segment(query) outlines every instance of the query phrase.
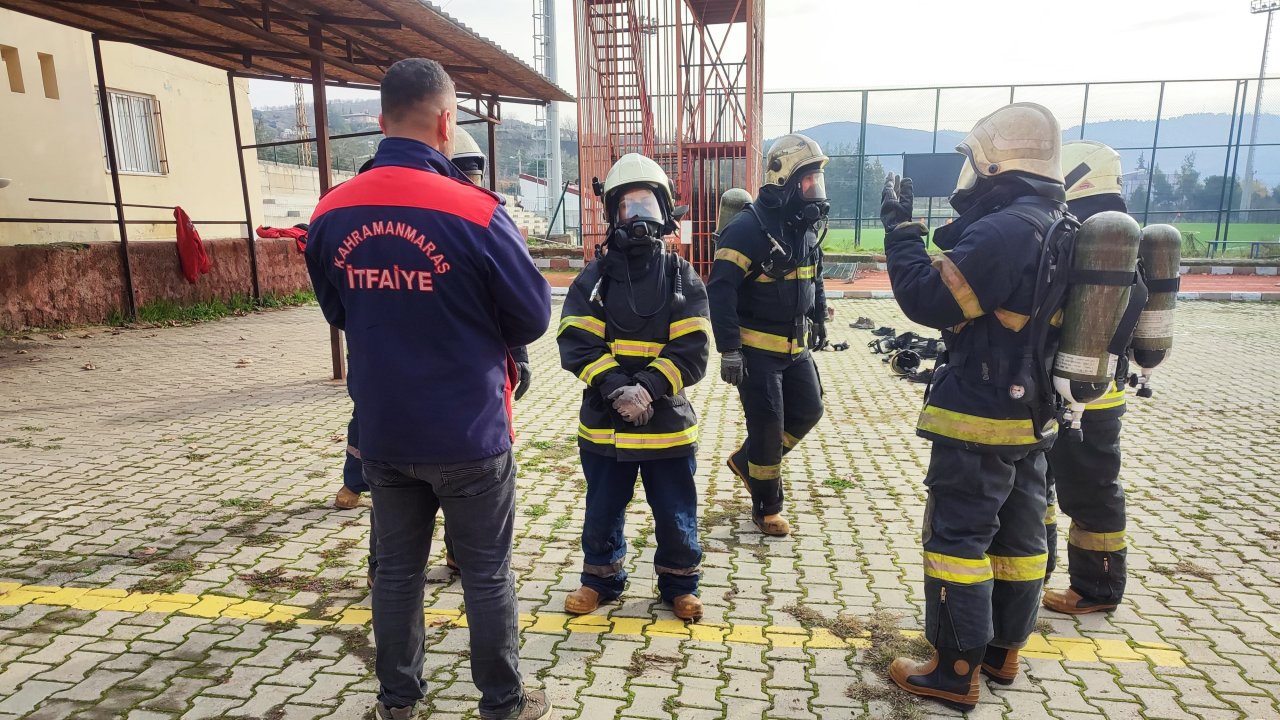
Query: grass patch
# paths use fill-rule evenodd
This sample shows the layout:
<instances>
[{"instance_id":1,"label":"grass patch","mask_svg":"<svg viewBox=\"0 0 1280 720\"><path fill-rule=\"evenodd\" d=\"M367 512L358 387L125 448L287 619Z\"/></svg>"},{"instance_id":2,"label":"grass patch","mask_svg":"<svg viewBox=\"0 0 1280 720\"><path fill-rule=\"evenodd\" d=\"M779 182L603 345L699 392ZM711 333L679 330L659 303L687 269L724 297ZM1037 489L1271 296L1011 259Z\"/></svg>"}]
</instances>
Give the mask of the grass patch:
<instances>
[{"instance_id":1,"label":"grass patch","mask_svg":"<svg viewBox=\"0 0 1280 720\"><path fill-rule=\"evenodd\" d=\"M1038 633L1047 635L1053 632L1054 628L1050 620L1040 618L1036 620L1035 631Z\"/></svg>"},{"instance_id":2,"label":"grass patch","mask_svg":"<svg viewBox=\"0 0 1280 720\"><path fill-rule=\"evenodd\" d=\"M866 682L859 682L850 686L846 691L846 695L853 700L864 703L877 702L886 703L889 707L888 720L917 720L923 717L922 701L914 696L901 690L894 685L884 683L874 684Z\"/></svg>"},{"instance_id":3,"label":"grass patch","mask_svg":"<svg viewBox=\"0 0 1280 720\"><path fill-rule=\"evenodd\" d=\"M218 299L189 305L183 305L171 300L160 300L141 306L137 312L137 322L145 324L180 325L211 321L233 316L241 316L260 310L307 305L315 302L314 292L307 290L284 295L266 294L256 305L249 296L237 295L227 300ZM131 323L120 310L113 310L108 314L107 325L124 326Z\"/></svg>"},{"instance_id":4,"label":"grass patch","mask_svg":"<svg viewBox=\"0 0 1280 720\"><path fill-rule=\"evenodd\" d=\"M223 507L247 510L258 510L270 507L270 501L264 499L252 498L228 498L219 501L219 504Z\"/></svg>"},{"instance_id":5,"label":"grass patch","mask_svg":"<svg viewBox=\"0 0 1280 720\"><path fill-rule=\"evenodd\" d=\"M557 518L553 525L553 530L560 530L569 526L571 519L568 515Z\"/></svg>"},{"instance_id":6,"label":"grass patch","mask_svg":"<svg viewBox=\"0 0 1280 720\"><path fill-rule=\"evenodd\" d=\"M283 535L267 532L263 532L252 535L245 536L241 543L242 546L258 547L276 547L284 543L286 539Z\"/></svg>"},{"instance_id":7,"label":"grass patch","mask_svg":"<svg viewBox=\"0 0 1280 720\"><path fill-rule=\"evenodd\" d=\"M649 666L679 666L684 660L680 657L650 653L638 648L633 654L630 663L626 669L627 675L632 678L639 677Z\"/></svg>"},{"instance_id":8,"label":"grass patch","mask_svg":"<svg viewBox=\"0 0 1280 720\"><path fill-rule=\"evenodd\" d=\"M1198 565L1188 561L1181 561L1172 566L1160 565L1152 565L1152 571L1169 577L1182 577L1189 576L1209 580L1218 574L1216 571Z\"/></svg>"},{"instance_id":9,"label":"grass patch","mask_svg":"<svg viewBox=\"0 0 1280 720\"><path fill-rule=\"evenodd\" d=\"M276 568L266 571L255 571L238 577L257 592L313 592L324 596L335 592L354 589L356 585L352 580L345 578L337 579L300 575L288 576L283 568Z\"/></svg>"},{"instance_id":10,"label":"grass patch","mask_svg":"<svg viewBox=\"0 0 1280 720\"><path fill-rule=\"evenodd\" d=\"M824 481L823 480L823 485L840 491L848 490L855 487L855 483L847 477L842 477L838 478L830 478Z\"/></svg>"},{"instance_id":11,"label":"grass patch","mask_svg":"<svg viewBox=\"0 0 1280 720\"><path fill-rule=\"evenodd\" d=\"M317 634L337 637L341 642L340 655L348 655L353 656L361 660L369 672L374 671L375 650L365 630L358 628L349 628L327 627Z\"/></svg>"},{"instance_id":12,"label":"grass patch","mask_svg":"<svg viewBox=\"0 0 1280 720\"><path fill-rule=\"evenodd\" d=\"M154 565L159 572L167 574L190 574L202 569L204 564L188 558L165 560Z\"/></svg>"},{"instance_id":13,"label":"grass patch","mask_svg":"<svg viewBox=\"0 0 1280 720\"><path fill-rule=\"evenodd\" d=\"M535 518L541 517L547 514L548 510L547 506L544 504L537 504L525 508L523 512L526 515Z\"/></svg>"},{"instance_id":14,"label":"grass patch","mask_svg":"<svg viewBox=\"0 0 1280 720\"><path fill-rule=\"evenodd\" d=\"M45 428L41 426L31 425L24 425L26 426L21 426L17 429L24 432L41 432L45 430Z\"/></svg>"},{"instance_id":15,"label":"grass patch","mask_svg":"<svg viewBox=\"0 0 1280 720\"><path fill-rule=\"evenodd\" d=\"M164 593L176 593L184 580L177 578L169 578L161 577L159 578L148 578L137 581L129 588L130 592L163 594Z\"/></svg>"},{"instance_id":16,"label":"grass patch","mask_svg":"<svg viewBox=\"0 0 1280 720\"><path fill-rule=\"evenodd\" d=\"M782 611L794 616L803 628L809 629L820 628L828 630L834 635L842 639L847 639L865 634L868 630L867 624L858 618L845 614L840 614L834 619L828 618L820 612L800 603L794 603L782 608Z\"/></svg>"},{"instance_id":17,"label":"grass patch","mask_svg":"<svg viewBox=\"0 0 1280 720\"><path fill-rule=\"evenodd\" d=\"M211 456L211 453L190 452L185 455L185 458L190 462L201 462L207 459Z\"/></svg>"}]
</instances>

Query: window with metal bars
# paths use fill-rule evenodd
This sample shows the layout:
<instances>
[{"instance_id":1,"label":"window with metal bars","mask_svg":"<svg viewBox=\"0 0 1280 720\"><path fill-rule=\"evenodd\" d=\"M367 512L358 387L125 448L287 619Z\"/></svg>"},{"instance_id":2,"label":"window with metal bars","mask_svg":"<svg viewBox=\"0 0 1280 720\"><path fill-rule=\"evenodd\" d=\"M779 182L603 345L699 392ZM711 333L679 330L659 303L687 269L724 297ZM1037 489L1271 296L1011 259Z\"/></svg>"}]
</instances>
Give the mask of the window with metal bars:
<instances>
[{"instance_id":1,"label":"window with metal bars","mask_svg":"<svg viewBox=\"0 0 1280 720\"><path fill-rule=\"evenodd\" d=\"M164 146L162 117L158 100L152 96L108 89L108 100L111 111L111 121L120 173L161 175L168 174L168 164ZM106 153L104 139L104 168L110 169Z\"/></svg>"}]
</instances>

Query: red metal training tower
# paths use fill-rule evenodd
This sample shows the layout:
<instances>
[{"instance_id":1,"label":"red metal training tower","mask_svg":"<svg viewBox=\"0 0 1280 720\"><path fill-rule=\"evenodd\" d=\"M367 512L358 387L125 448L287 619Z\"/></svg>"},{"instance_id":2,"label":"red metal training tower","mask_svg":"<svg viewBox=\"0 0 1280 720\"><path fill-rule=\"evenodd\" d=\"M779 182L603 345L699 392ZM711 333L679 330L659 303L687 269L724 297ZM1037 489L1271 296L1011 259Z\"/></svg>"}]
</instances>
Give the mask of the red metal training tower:
<instances>
[{"instance_id":1,"label":"red metal training tower","mask_svg":"<svg viewBox=\"0 0 1280 720\"><path fill-rule=\"evenodd\" d=\"M574 0L578 93L578 128L584 247L589 258L606 230L601 203L590 190L592 177L604 178L612 164L625 153L640 152L656 160L672 179L678 203L691 206L682 229L682 252L705 276L714 255L713 235L720 193L731 187L743 187L754 195L761 179L763 0Z\"/></svg>"}]
</instances>

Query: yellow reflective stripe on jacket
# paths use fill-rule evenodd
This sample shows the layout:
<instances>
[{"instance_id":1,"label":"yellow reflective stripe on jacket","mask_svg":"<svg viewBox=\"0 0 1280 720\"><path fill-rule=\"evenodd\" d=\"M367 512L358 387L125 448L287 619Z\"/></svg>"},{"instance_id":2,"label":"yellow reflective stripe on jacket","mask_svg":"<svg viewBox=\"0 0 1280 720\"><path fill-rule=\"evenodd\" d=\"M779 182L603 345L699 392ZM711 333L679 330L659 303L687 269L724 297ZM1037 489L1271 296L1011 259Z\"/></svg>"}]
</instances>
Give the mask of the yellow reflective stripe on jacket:
<instances>
[{"instance_id":1,"label":"yellow reflective stripe on jacket","mask_svg":"<svg viewBox=\"0 0 1280 720\"><path fill-rule=\"evenodd\" d=\"M963 558L925 551L924 556L924 570L926 577L930 577L960 584L975 584L994 579L993 571L989 560L985 556L981 559Z\"/></svg>"},{"instance_id":2,"label":"yellow reflective stripe on jacket","mask_svg":"<svg viewBox=\"0 0 1280 720\"><path fill-rule=\"evenodd\" d=\"M760 480L779 480L781 477L781 464L765 465L757 465L748 461L748 474L751 479Z\"/></svg>"},{"instance_id":3,"label":"yellow reflective stripe on jacket","mask_svg":"<svg viewBox=\"0 0 1280 720\"><path fill-rule=\"evenodd\" d=\"M1086 410L1100 410L1118 407L1126 403L1126 395L1123 387L1117 387L1113 380L1109 391L1098 399L1093 402L1086 405Z\"/></svg>"},{"instance_id":4,"label":"yellow reflective stripe on jacket","mask_svg":"<svg viewBox=\"0 0 1280 720\"><path fill-rule=\"evenodd\" d=\"M1030 316L1019 313L1002 308L999 308L993 312L998 321L1006 328L1014 332L1020 332L1030 320Z\"/></svg>"},{"instance_id":5,"label":"yellow reflective stripe on jacket","mask_svg":"<svg viewBox=\"0 0 1280 720\"><path fill-rule=\"evenodd\" d=\"M721 248L715 252L714 260L724 260L736 265L745 272L749 271L751 264L751 259L739 251L728 248Z\"/></svg>"},{"instance_id":6,"label":"yellow reflective stripe on jacket","mask_svg":"<svg viewBox=\"0 0 1280 720\"><path fill-rule=\"evenodd\" d=\"M1127 547L1124 531L1105 533L1095 533L1080 528L1073 523L1070 529L1068 541L1070 545L1086 550L1100 552L1117 552Z\"/></svg>"},{"instance_id":7,"label":"yellow reflective stripe on jacket","mask_svg":"<svg viewBox=\"0 0 1280 720\"><path fill-rule=\"evenodd\" d=\"M816 265L801 266L780 278L784 280L813 279L816 274ZM762 274L756 278L756 282L768 283L776 282L778 279Z\"/></svg>"},{"instance_id":8,"label":"yellow reflective stripe on jacket","mask_svg":"<svg viewBox=\"0 0 1280 720\"><path fill-rule=\"evenodd\" d=\"M1019 582L1039 580L1045 577L1048 557L1047 552L1039 555L1019 557L988 555L995 580Z\"/></svg>"},{"instance_id":9,"label":"yellow reflective stripe on jacket","mask_svg":"<svg viewBox=\"0 0 1280 720\"><path fill-rule=\"evenodd\" d=\"M982 316L984 313L973 291L964 275L946 253L936 257L931 263L939 272L942 279L963 313L966 319L972 319Z\"/></svg>"},{"instance_id":10,"label":"yellow reflective stripe on jacket","mask_svg":"<svg viewBox=\"0 0 1280 720\"><path fill-rule=\"evenodd\" d=\"M558 329L557 337L570 327L575 327L586 331L601 338L605 338L605 323L601 320L591 316L568 316L563 318Z\"/></svg>"},{"instance_id":11,"label":"yellow reflective stripe on jacket","mask_svg":"<svg viewBox=\"0 0 1280 720\"><path fill-rule=\"evenodd\" d=\"M601 373L620 366L612 354L606 353L600 357L600 358L584 367L578 377L588 385Z\"/></svg>"},{"instance_id":12,"label":"yellow reflective stripe on jacket","mask_svg":"<svg viewBox=\"0 0 1280 720\"><path fill-rule=\"evenodd\" d=\"M699 426L695 424L685 430L671 433L631 433L615 432L615 444L618 449L633 450L647 450L666 449L696 443L699 436Z\"/></svg>"},{"instance_id":13,"label":"yellow reflective stripe on jacket","mask_svg":"<svg viewBox=\"0 0 1280 720\"><path fill-rule=\"evenodd\" d=\"M976 416L927 405L920 414L917 426L919 430L954 439L986 445L1003 446L1031 445L1041 442L1036 436L1032 419L995 419Z\"/></svg>"},{"instance_id":14,"label":"yellow reflective stripe on jacket","mask_svg":"<svg viewBox=\"0 0 1280 720\"><path fill-rule=\"evenodd\" d=\"M655 358L659 355L664 347L663 343L634 340L615 340L608 345L615 356L621 356Z\"/></svg>"},{"instance_id":15,"label":"yellow reflective stripe on jacket","mask_svg":"<svg viewBox=\"0 0 1280 720\"><path fill-rule=\"evenodd\" d=\"M614 431L612 428L598 429L589 428L580 422L577 436L595 444L608 445L614 445Z\"/></svg>"},{"instance_id":16,"label":"yellow reflective stripe on jacket","mask_svg":"<svg viewBox=\"0 0 1280 720\"><path fill-rule=\"evenodd\" d=\"M710 336L710 323L708 319L704 317L698 316L671 322L669 328L668 339L673 340L679 337L696 332L702 332Z\"/></svg>"},{"instance_id":17,"label":"yellow reflective stripe on jacket","mask_svg":"<svg viewBox=\"0 0 1280 720\"><path fill-rule=\"evenodd\" d=\"M807 346L805 342L787 338L783 336L761 332L744 327L740 329L740 342L745 346L778 353L795 355L803 352Z\"/></svg>"},{"instance_id":18,"label":"yellow reflective stripe on jacket","mask_svg":"<svg viewBox=\"0 0 1280 720\"><path fill-rule=\"evenodd\" d=\"M667 358L660 357L651 362L650 366L658 371L668 380L672 387L671 394L677 394L683 387L683 383L680 371L671 360Z\"/></svg>"}]
</instances>

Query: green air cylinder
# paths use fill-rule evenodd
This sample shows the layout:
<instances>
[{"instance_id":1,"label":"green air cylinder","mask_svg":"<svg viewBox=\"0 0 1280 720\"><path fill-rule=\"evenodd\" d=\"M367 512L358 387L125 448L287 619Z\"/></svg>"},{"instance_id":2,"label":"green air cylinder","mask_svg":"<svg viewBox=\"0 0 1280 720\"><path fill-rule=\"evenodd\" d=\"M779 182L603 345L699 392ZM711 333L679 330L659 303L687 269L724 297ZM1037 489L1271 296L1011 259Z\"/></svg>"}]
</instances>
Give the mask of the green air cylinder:
<instances>
[{"instance_id":1,"label":"green air cylinder","mask_svg":"<svg viewBox=\"0 0 1280 720\"><path fill-rule=\"evenodd\" d=\"M1079 438L1080 420L1086 404L1102 396L1113 381L1118 358L1107 350L1129 302L1141 234L1140 226L1126 213L1104 212L1093 216L1083 223L1076 237L1073 261L1058 350L1054 360L1052 375L1055 390L1069 404L1072 436Z\"/></svg>"},{"instance_id":2,"label":"green air cylinder","mask_svg":"<svg viewBox=\"0 0 1280 720\"><path fill-rule=\"evenodd\" d=\"M1167 358L1173 347L1173 317L1177 297L1182 238L1180 231L1171 225L1159 224L1144 227L1139 249L1149 293L1148 301L1138 321L1131 345L1133 363L1141 369L1133 382L1139 387L1138 396L1151 397L1150 378L1153 370Z\"/></svg>"},{"instance_id":3,"label":"green air cylinder","mask_svg":"<svg viewBox=\"0 0 1280 720\"><path fill-rule=\"evenodd\" d=\"M750 194L745 190L740 188L730 188L721 195L716 229L713 236L718 237L732 220L742 211L744 207L752 201Z\"/></svg>"}]
</instances>

